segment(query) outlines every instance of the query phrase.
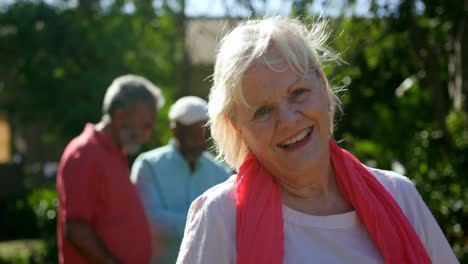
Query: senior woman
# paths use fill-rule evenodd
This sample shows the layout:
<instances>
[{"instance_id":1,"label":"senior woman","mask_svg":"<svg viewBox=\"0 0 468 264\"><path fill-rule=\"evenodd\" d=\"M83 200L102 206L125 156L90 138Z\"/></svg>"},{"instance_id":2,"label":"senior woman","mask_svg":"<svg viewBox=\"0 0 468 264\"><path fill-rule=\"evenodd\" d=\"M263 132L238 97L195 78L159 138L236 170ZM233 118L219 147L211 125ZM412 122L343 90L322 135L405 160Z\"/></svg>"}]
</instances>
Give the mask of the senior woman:
<instances>
[{"instance_id":1,"label":"senior woman","mask_svg":"<svg viewBox=\"0 0 468 264\"><path fill-rule=\"evenodd\" d=\"M211 132L220 155L239 172L227 181L209 190L192 203L177 263L239 264L306 263L457 263L455 256L435 220L412 184L407 178L392 172L365 167L351 154L337 145L332 136L334 112L339 106L339 102L329 85L321 67L324 60L336 57L323 45L326 38L324 21L317 21L310 30L296 20L276 16L243 22L222 39L216 61L213 86L210 93L209 108Z\"/></svg>"}]
</instances>

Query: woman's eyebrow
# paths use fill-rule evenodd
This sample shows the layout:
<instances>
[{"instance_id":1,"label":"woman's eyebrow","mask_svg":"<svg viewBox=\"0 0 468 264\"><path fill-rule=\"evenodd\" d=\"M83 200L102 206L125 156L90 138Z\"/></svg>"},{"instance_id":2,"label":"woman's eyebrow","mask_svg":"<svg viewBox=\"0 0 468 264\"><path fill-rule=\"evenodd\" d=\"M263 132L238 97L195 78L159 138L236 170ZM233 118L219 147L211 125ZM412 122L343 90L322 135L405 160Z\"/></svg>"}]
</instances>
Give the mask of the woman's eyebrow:
<instances>
[{"instance_id":1,"label":"woman's eyebrow","mask_svg":"<svg viewBox=\"0 0 468 264\"><path fill-rule=\"evenodd\" d=\"M298 85L296 84L299 84L306 81L306 77L298 77L298 79L293 82L293 83L288 86L287 91L288 93L292 92L290 91Z\"/></svg>"}]
</instances>

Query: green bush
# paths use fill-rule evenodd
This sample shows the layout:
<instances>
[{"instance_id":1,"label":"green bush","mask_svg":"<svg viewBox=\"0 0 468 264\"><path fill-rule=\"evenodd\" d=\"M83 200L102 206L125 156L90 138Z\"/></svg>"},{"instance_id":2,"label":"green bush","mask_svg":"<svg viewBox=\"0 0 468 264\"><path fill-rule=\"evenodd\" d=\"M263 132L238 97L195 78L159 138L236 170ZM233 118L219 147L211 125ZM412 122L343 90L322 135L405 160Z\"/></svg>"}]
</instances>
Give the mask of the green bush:
<instances>
[{"instance_id":1,"label":"green bush","mask_svg":"<svg viewBox=\"0 0 468 264\"><path fill-rule=\"evenodd\" d=\"M57 215L58 200L56 191L52 189L42 188L31 191L26 197L10 201L6 204L6 209L7 217L6 228L11 229L11 234L4 239L13 240L0 243L0 263L11 264L57 263L56 221ZM16 239L26 239L35 238L35 240L18 240ZM9 227L14 226L14 228Z\"/></svg>"},{"instance_id":2,"label":"green bush","mask_svg":"<svg viewBox=\"0 0 468 264\"><path fill-rule=\"evenodd\" d=\"M15 240L17 241L0 242L0 264L23 264L42 263L46 262L45 257L46 250L44 241L39 240Z\"/></svg>"},{"instance_id":3,"label":"green bush","mask_svg":"<svg viewBox=\"0 0 468 264\"><path fill-rule=\"evenodd\" d=\"M45 254L43 263L57 263L57 247L56 234L58 199L57 194L55 190L47 189L38 189L31 192L27 199L29 205L33 210L35 214L36 218L37 225L39 229L39 233L41 238L45 243Z\"/></svg>"}]
</instances>

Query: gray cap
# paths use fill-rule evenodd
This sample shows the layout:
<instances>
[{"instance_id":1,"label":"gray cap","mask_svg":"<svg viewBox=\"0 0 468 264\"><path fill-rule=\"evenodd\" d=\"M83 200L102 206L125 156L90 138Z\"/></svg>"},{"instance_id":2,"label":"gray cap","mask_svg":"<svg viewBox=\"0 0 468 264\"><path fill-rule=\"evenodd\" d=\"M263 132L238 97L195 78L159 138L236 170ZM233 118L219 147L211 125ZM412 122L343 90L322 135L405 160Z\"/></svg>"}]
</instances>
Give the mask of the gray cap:
<instances>
[{"instance_id":1,"label":"gray cap","mask_svg":"<svg viewBox=\"0 0 468 264\"><path fill-rule=\"evenodd\" d=\"M169 111L169 121L176 121L184 125L191 125L198 122L205 121L209 119L208 115L207 102L201 98L194 96L185 96L187 97L182 97L175 102L171 107Z\"/></svg>"}]
</instances>

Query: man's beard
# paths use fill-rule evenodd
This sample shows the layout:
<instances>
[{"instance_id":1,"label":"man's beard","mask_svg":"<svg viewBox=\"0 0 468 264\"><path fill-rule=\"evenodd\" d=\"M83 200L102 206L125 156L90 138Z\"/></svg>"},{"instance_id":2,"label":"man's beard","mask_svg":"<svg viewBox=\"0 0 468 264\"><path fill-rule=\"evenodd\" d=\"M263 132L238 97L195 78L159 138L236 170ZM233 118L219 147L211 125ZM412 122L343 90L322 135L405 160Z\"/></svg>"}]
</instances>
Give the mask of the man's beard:
<instances>
[{"instance_id":1,"label":"man's beard","mask_svg":"<svg viewBox=\"0 0 468 264\"><path fill-rule=\"evenodd\" d=\"M122 128L120 132L120 143L123 151L128 154L131 155L135 154L139 151L140 147L140 143L136 140L136 135L132 129L128 128Z\"/></svg>"}]
</instances>

